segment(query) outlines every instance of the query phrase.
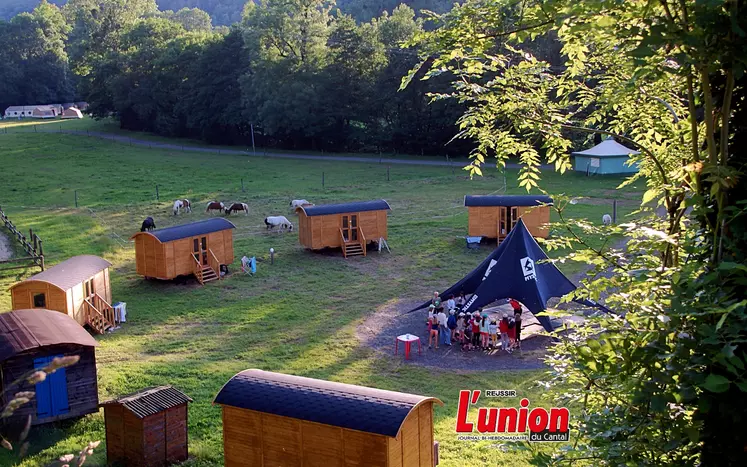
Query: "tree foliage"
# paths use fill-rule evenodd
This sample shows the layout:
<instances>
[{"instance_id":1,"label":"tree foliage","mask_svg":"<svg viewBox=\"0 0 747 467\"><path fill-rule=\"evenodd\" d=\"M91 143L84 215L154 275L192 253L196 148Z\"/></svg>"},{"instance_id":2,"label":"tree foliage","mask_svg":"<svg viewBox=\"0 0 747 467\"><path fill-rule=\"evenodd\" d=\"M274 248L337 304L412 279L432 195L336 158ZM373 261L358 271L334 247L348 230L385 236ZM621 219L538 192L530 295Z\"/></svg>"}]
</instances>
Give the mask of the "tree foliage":
<instances>
[{"instance_id":1,"label":"tree foliage","mask_svg":"<svg viewBox=\"0 0 747 467\"><path fill-rule=\"evenodd\" d=\"M474 163L467 168L473 175L481 175L480 163L495 156L500 164L515 156L523 162L521 184L529 190L541 187L540 164L546 161L562 172L570 167L571 134L578 133L610 135L639 150L640 172L627 182L644 178L647 187L637 222L604 229L580 222L562 225L569 234L546 243L549 248L571 248L570 258L595 267L578 294L605 300L619 315L591 317L556 345L549 360L554 372L548 385L563 402L581 408L583 416L575 425L575 441L551 454L535 451L538 465L745 465L747 398L747 318L744 286L747 282L744 181L745 158L740 150L745 134L744 83L747 18L743 1L546 1L474 0L434 19L440 27L419 37L423 60L402 82L411 86L425 69L425 79L450 77L452 90L437 97L458 100L468 108L459 121L462 137L475 141ZM533 52L533 46L555 36L561 42L565 64L558 68ZM625 237L625 245L593 249L581 241L580 230ZM567 200L557 195L556 207L561 215Z\"/></svg>"}]
</instances>

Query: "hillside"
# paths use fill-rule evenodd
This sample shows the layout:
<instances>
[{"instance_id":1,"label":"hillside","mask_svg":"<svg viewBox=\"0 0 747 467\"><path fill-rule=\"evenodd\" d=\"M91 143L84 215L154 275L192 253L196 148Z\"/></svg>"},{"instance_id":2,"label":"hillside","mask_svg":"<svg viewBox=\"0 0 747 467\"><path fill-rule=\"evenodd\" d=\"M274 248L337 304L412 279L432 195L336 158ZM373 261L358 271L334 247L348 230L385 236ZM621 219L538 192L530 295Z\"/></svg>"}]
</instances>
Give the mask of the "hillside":
<instances>
[{"instance_id":1,"label":"hillside","mask_svg":"<svg viewBox=\"0 0 747 467\"><path fill-rule=\"evenodd\" d=\"M337 0L337 6L344 12L350 14L359 21L367 21L385 11L391 11L398 5L402 3L407 4L417 12L424 9L439 12L447 11L453 5L453 0ZM239 21L245 4L247 0L156 0L160 10L171 10L176 11L183 8L198 8L210 14L214 25L229 25ZM32 10L42 0L1 0L0 5L0 19L8 20L19 13ZM48 0L51 4L64 5L68 0Z\"/></svg>"}]
</instances>

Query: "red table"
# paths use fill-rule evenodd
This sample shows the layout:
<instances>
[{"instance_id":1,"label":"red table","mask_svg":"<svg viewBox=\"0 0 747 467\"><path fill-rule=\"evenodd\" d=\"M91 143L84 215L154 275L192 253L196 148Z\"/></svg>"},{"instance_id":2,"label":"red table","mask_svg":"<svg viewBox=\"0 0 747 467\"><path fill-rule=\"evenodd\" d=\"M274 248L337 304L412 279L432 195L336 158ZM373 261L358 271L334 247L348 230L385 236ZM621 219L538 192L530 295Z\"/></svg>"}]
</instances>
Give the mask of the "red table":
<instances>
[{"instance_id":1,"label":"red table","mask_svg":"<svg viewBox=\"0 0 747 467\"><path fill-rule=\"evenodd\" d=\"M419 337L411 334L404 334L396 337L395 344L395 349L394 354L397 355L398 353L398 345L400 341L405 343L405 359L409 359L411 348L412 342L417 341L418 345L418 353L422 354L421 342Z\"/></svg>"}]
</instances>

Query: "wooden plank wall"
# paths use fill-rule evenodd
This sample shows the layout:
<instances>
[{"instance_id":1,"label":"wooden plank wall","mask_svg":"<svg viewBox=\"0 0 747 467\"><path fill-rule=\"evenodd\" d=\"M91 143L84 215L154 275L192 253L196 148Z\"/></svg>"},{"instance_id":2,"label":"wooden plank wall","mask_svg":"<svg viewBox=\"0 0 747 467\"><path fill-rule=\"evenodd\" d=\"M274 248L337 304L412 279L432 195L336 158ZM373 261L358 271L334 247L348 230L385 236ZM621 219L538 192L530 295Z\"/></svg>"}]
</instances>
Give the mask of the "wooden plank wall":
<instances>
[{"instance_id":1,"label":"wooden plank wall","mask_svg":"<svg viewBox=\"0 0 747 467\"><path fill-rule=\"evenodd\" d=\"M188 458L188 410L187 403L179 406L170 408L165 412L166 418L166 461L169 463L176 463L184 461Z\"/></svg>"},{"instance_id":2,"label":"wooden plank wall","mask_svg":"<svg viewBox=\"0 0 747 467\"><path fill-rule=\"evenodd\" d=\"M307 248L313 248L312 237L312 218L308 217L302 210L297 210L298 218L298 226L299 244Z\"/></svg>"},{"instance_id":3,"label":"wooden plank wall","mask_svg":"<svg viewBox=\"0 0 747 467\"><path fill-rule=\"evenodd\" d=\"M79 417L88 414L98 412L98 397L95 353L92 348L68 345L59 345L40 348L25 352L2 363L2 380L3 391L14 381L34 369L34 359L47 356L62 355L80 355L80 361L76 364L65 369L67 382L69 413L40 420L36 419L36 399L18 409L14 414L13 419L24 420L28 414L32 416L32 424L45 423L63 419ZM24 383L16 388L13 393L20 391L35 391L34 386Z\"/></svg>"},{"instance_id":4,"label":"wooden plank wall","mask_svg":"<svg viewBox=\"0 0 747 467\"><path fill-rule=\"evenodd\" d=\"M497 238L498 231L499 207L492 207L470 206L468 209L468 232L470 236L479 236L487 238Z\"/></svg>"},{"instance_id":5,"label":"wooden plank wall","mask_svg":"<svg viewBox=\"0 0 747 467\"><path fill-rule=\"evenodd\" d=\"M433 467L434 458L433 443L434 445L432 402L427 402L411 412L406 419L397 438L388 438L389 467Z\"/></svg>"},{"instance_id":6,"label":"wooden plank wall","mask_svg":"<svg viewBox=\"0 0 747 467\"><path fill-rule=\"evenodd\" d=\"M389 453L388 438L380 435L369 434L321 424L231 407L223 406L224 453L225 467L239 466L308 467L386 467Z\"/></svg>"},{"instance_id":7,"label":"wooden plank wall","mask_svg":"<svg viewBox=\"0 0 747 467\"><path fill-rule=\"evenodd\" d=\"M137 417L128 410L123 408L122 412L123 426L123 465L143 466L144 462L144 438L143 421ZM113 459L108 459L109 464L113 462Z\"/></svg>"},{"instance_id":8,"label":"wooden plank wall","mask_svg":"<svg viewBox=\"0 0 747 467\"><path fill-rule=\"evenodd\" d=\"M330 248L336 248L341 247L340 229L342 225L342 215L358 215L358 225L362 230L368 242L376 241L381 237L387 239L387 210L371 211L357 213L335 214L330 215L307 217L303 212L299 212L299 243L303 246L313 249Z\"/></svg>"},{"instance_id":9,"label":"wooden plank wall","mask_svg":"<svg viewBox=\"0 0 747 467\"><path fill-rule=\"evenodd\" d=\"M141 420L143 432L143 464L146 466L159 466L165 464L166 456L166 412L159 412Z\"/></svg>"},{"instance_id":10,"label":"wooden plank wall","mask_svg":"<svg viewBox=\"0 0 747 467\"><path fill-rule=\"evenodd\" d=\"M46 308L68 314L68 307L65 292L54 286L46 282L27 280L19 284L11 289L12 305L13 310L33 308L33 294L44 293L46 296Z\"/></svg>"},{"instance_id":11,"label":"wooden plank wall","mask_svg":"<svg viewBox=\"0 0 747 467\"><path fill-rule=\"evenodd\" d=\"M124 408L119 405L106 405L104 408L105 430L105 439L107 450L107 458L110 464L116 460L124 460L124 448L125 444L124 433Z\"/></svg>"},{"instance_id":12,"label":"wooden plank wall","mask_svg":"<svg viewBox=\"0 0 747 467\"><path fill-rule=\"evenodd\" d=\"M546 226L550 221L550 206L538 206L536 207L522 207L518 208L519 215L524 221L529 231L534 237L547 238L549 230Z\"/></svg>"},{"instance_id":13,"label":"wooden plank wall","mask_svg":"<svg viewBox=\"0 0 747 467\"><path fill-rule=\"evenodd\" d=\"M201 242L201 237L207 237L208 248L212 250L221 264L230 264L234 261L233 238L233 230L226 230L198 236L175 240L163 244L150 235L139 235L135 237L137 273L143 276L169 280L181 275L190 275L194 273L195 264L192 256L194 238Z\"/></svg>"}]
</instances>

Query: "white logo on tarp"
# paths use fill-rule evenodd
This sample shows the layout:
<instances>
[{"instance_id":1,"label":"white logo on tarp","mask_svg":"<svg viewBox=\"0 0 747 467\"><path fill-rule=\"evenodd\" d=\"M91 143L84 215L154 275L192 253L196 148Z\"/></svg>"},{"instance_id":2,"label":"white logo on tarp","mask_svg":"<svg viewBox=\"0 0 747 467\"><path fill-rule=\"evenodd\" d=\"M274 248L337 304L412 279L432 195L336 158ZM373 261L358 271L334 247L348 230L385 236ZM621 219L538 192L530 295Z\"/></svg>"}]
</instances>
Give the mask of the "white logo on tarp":
<instances>
[{"instance_id":1,"label":"white logo on tarp","mask_svg":"<svg viewBox=\"0 0 747 467\"><path fill-rule=\"evenodd\" d=\"M477 300L478 296L477 294L473 294L473 295L463 308L463 310L468 310L473 303Z\"/></svg>"},{"instance_id":2,"label":"white logo on tarp","mask_svg":"<svg viewBox=\"0 0 747 467\"><path fill-rule=\"evenodd\" d=\"M497 261L493 259L491 259L490 263L486 271L482 280L484 281L488 276L491 272L492 268L497 264Z\"/></svg>"},{"instance_id":3,"label":"white logo on tarp","mask_svg":"<svg viewBox=\"0 0 747 467\"><path fill-rule=\"evenodd\" d=\"M525 257L520 260L520 262L525 281L536 280L535 269L534 261L529 257Z\"/></svg>"}]
</instances>

